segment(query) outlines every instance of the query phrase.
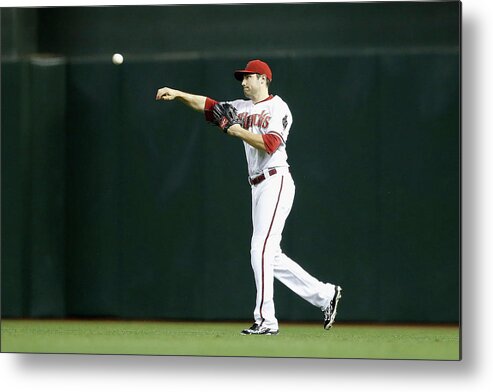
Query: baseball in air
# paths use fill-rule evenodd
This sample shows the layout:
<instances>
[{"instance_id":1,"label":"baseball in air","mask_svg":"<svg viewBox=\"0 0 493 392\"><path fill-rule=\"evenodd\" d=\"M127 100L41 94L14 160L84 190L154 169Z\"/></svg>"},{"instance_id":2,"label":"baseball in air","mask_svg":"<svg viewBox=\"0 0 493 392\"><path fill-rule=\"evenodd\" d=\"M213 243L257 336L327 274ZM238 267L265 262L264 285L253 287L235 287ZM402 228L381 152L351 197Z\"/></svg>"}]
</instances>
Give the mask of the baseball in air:
<instances>
[{"instance_id":1,"label":"baseball in air","mask_svg":"<svg viewBox=\"0 0 493 392\"><path fill-rule=\"evenodd\" d=\"M113 54L112 59L113 64L119 65L123 63L124 59L122 55L118 53L114 53L116 54Z\"/></svg>"}]
</instances>

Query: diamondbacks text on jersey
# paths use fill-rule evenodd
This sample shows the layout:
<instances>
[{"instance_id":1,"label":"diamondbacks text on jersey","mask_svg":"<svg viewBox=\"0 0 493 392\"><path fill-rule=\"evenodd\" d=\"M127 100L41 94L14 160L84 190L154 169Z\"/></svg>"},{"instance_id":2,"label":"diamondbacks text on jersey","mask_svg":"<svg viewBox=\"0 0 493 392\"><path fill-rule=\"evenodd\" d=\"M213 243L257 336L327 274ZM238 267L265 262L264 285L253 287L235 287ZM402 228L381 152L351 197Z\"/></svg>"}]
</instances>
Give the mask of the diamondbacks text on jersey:
<instances>
[{"instance_id":1,"label":"diamondbacks text on jersey","mask_svg":"<svg viewBox=\"0 0 493 392\"><path fill-rule=\"evenodd\" d=\"M265 169L275 167L289 167L287 160L286 144L291 126L293 121L291 113L287 104L278 95L270 95L267 99L254 104L252 100L241 100L227 101L237 109L239 118L243 121L243 127L253 133L268 136L265 140L271 141L271 148L266 152L257 149L244 142L249 175L251 177L260 174ZM208 98L205 109L206 119L211 120L210 111L217 101Z\"/></svg>"}]
</instances>

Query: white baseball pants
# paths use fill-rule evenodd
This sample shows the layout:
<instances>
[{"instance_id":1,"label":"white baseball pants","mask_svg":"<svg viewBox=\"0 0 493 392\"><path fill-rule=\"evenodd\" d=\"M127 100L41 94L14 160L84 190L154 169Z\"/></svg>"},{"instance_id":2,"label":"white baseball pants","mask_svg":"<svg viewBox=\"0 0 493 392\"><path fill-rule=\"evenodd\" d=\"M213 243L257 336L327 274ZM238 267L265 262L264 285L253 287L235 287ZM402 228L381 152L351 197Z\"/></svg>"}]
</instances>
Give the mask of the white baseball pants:
<instances>
[{"instance_id":1,"label":"white baseball pants","mask_svg":"<svg viewBox=\"0 0 493 392\"><path fill-rule=\"evenodd\" d=\"M257 291L254 318L257 324L273 329L278 329L278 322L275 316L274 295L274 277L280 281L294 292L313 305L323 309L328 306L334 293L335 286L329 283L323 283L312 276L282 252L281 247L282 232L293 203L295 192L295 186L292 178L287 168L281 168L278 173L267 178L259 184L252 187L252 209L253 231L251 246L251 264L253 269Z\"/></svg>"}]
</instances>

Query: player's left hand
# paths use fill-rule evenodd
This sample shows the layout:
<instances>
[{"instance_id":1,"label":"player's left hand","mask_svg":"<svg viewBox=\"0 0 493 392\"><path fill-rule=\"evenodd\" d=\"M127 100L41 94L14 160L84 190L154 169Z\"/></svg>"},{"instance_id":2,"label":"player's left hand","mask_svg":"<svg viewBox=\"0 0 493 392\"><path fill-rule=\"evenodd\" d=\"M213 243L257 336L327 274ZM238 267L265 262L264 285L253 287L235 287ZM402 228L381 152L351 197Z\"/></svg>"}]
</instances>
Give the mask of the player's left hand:
<instances>
[{"instance_id":1,"label":"player's left hand","mask_svg":"<svg viewBox=\"0 0 493 392\"><path fill-rule=\"evenodd\" d=\"M236 108L230 104L226 103L219 103L214 105L213 109L214 123L220 127L223 131L223 132L227 133L229 128L234 125L241 125L242 123L238 116Z\"/></svg>"}]
</instances>

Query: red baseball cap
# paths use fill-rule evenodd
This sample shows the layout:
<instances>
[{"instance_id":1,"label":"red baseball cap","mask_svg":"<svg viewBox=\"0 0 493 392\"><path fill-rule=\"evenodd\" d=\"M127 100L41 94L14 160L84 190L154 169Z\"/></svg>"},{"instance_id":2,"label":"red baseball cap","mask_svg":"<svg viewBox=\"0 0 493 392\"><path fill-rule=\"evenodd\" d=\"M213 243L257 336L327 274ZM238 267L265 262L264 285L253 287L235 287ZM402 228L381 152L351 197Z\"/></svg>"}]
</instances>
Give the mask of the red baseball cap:
<instances>
[{"instance_id":1,"label":"red baseball cap","mask_svg":"<svg viewBox=\"0 0 493 392\"><path fill-rule=\"evenodd\" d=\"M268 80L272 82L272 72L268 64L262 61L257 59L258 60L253 60L249 61L245 69L243 70L236 70L234 75L237 80L242 81L244 74L261 74L259 75L265 74Z\"/></svg>"}]
</instances>

